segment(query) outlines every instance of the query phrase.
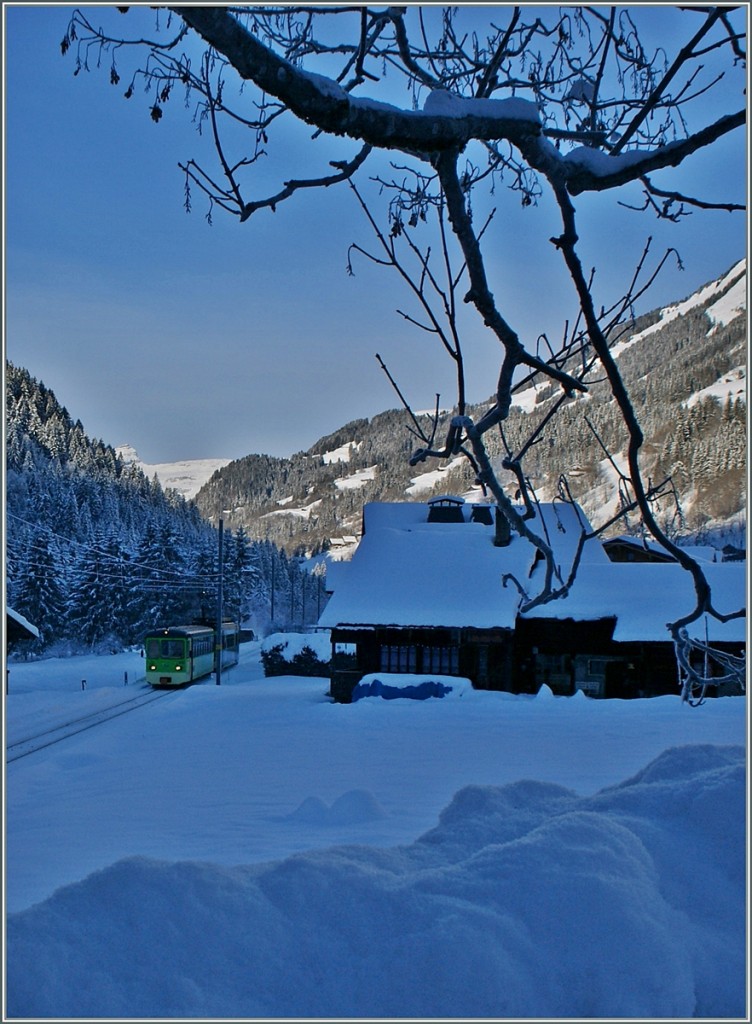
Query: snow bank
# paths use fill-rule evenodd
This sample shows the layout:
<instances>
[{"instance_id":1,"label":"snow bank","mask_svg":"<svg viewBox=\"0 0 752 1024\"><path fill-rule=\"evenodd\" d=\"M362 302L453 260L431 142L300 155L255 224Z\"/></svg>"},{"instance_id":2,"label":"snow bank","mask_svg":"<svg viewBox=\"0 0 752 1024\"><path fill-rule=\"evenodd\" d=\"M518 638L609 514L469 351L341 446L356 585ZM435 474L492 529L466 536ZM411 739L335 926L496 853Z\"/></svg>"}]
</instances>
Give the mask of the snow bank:
<instances>
[{"instance_id":1,"label":"snow bank","mask_svg":"<svg viewBox=\"0 0 752 1024\"><path fill-rule=\"evenodd\" d=\"M380 820L387 817L387 812L369 790L349 790L336 799L332 804L328 806L320 797L307 797L294 812L286 816L288 820L295 823L318 827L353 825Z\"/></svg>"},{"instance_id":2,"label":"snow bank","mask_svg":"<svg viewBox=\"0 0 752 1024\"><path fill-rule=\"evenodd\" d=\"M398 1017L712 1017L743 1016L745 1007L745 765L742 747L699 745L669 749L629 780L586 798L553 783L525 781L503 786L469 786L458 791L434 828L412 844L388 849L363 846L335 847L254 866L225 867L203 862L169 862L139 857L123 859L7 920L7 1011L11 1017Z\"/></svg>"}]
</instances>

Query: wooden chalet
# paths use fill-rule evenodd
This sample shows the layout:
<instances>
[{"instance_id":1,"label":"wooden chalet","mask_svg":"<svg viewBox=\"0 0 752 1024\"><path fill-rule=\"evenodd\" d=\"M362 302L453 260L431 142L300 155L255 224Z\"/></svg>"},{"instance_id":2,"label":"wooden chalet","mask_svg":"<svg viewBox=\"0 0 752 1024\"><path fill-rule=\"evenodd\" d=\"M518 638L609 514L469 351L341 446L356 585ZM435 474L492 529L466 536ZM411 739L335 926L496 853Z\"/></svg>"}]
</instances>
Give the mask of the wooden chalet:
<instances>
[{"instance_id":1,"label":"wooden chalet","mask_svg":"<svg viewBox=\"0 0 752 1024\"><path fill-rule=\"evenodd\" d=\"M610 560L617 562L655 562L664 563L676 561L674 557L657 543L646 539L629 536L620 536L603 540L603 547ZM722 552L708 545L683 545L683 550L700 563L715 562L725 560Z\"/></svg>"},{"instance_id":2,"label":"wooden chalet","mask_svg":"<svg viewBox=\"0 0 752 1024\"><path fill-rule=\"evenodd\" d=\"M362 676L373 673L441 674L469 678L475 688L534 693L545 683L555 694L572 694L579 689L594 697L634 697L678 692L676 665L665 623L693 607L692 578L675 563L613 563L597 538L584 543L578 574L568 596L520 614L521 591L533 598L542 588L544 568L534 546L506 529L494 506L470 504L449 495L427 503L372 503L364 508L363 536L351 562L337 564L331 598L318 623L332 631L331 697L347 703ZM534 528L544 532L566 579L582 533L591 529L578 506L558 503L540 506ZM704 566L723 611L745 605L744 566L718 563ZM745 629L742 619L723 624L713 621L693 624L698 640L707 638L737 654L744 648Z\"/></svg>"},{"instance_id":3,"label":"wooden chalet","mask_svg":"<svg viewBox=\"0 0 752 1024\"><path fill-rule=\"evenodd\" d=\"M603 546L609 558L615 562L654 562L663 563L675 561L671 555L657 545L633 537L623 536L603 540Z\"/></svg>"}]
</instances>

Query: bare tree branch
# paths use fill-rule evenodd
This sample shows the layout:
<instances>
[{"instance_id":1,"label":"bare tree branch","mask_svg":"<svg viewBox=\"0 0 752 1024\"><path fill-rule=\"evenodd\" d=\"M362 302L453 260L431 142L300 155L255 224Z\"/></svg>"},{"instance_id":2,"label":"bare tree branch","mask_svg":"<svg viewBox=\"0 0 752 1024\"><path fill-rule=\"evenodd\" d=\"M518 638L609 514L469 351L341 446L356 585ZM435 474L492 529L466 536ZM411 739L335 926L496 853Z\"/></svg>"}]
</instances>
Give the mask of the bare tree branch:
<instances>
[{"instance_id":1,"label":"bare tree branch","mask_svg":"<svg viewBox=\"0 0 752 1024\"><path fill-rule=\"evenodd\" d=\"M588 532L584 526L572 567L558 566L526 467L575 397L605 385L615 401L626 443L626 471L609 451L609 439L591 430L617 474L621 508L597 533L635 511L646 529L693 579L695 606L667 627L676 651L684 700L701 704L710 677L739 679L743 664L690 638L688 628L704 616L726 623L744 612L719 612L703 569L658 523L658 503L677 497L669 476L657 485L642 476L643 430L612 349L634 321L636 307L671 254L680 258L670 247L648 272L649 240L622 294L604 308L595 306L595 271L582 268L573 197L612 191L620 205L651 212L669 224L699 210L741 212L741 203L689 195L675 169L747 123L740 80L736 101L725 84L746 56L732 7L676 7L677 23L691 22L689 33L647 51L638 29L640 7L491 8L504 24L486 23L485 32L464 32L462 8L384 7L281 5L168 7L180 28L130 40L94 27L85 11L74 11L60 49L75 53L74 75L106 62L114 85L126 52L146 53L125 95L139 78L157 94L150 115L158 122L174 86L181 86L198 128L210 134L218 170L184 161L187 209L192 183L215 205L246 221L257 211L275 208L296 194L348 181L376 240L373 253L355 242L348 251L348 271L356 254L396 273L418 309L397 308L403 320L435 338L454 364L457 413L447 422L436 409L428 428L416 416L380 356L376 356L408 414L410 433L420 442L409 464L463 455L514 531L533 546L538 563L533 585L515 580L523 612L564 596L573 585ZM504 226L491 212L476 228L473 195L495 196L502 186L526 207L552 195L561 217L561 233L551 239L570 276L575 307L556 346L535 326L532 346L523 344L487 256ZM330 172L291 175L275 193L260 196L252 177L285 113L312 127L314 138L355 140L356 155L329 161ZM467 415L464 310L479 320L501 346L494 400L475 421ZM405 155L374 179L384 195L387 227L380 222L356 181L373 150ZM510 413L515 392L542 381L548 406L522 431ZM407 91L406 107L360 95L360 87L392 86L395 76ZM201 65L181 51L191 29L208 45ZM618 195L629 184L642 185L644 201L640 208ZM495 465L488 451L497 426L505 455ZM559 476L559 499L574 504L567 477L571 464ZM499 476L508 471L523 506L511 501ZM228 97L226 81L239 79L237 98ZM663 170L661 188L649 176Z\"/></svg>"}]
</instances>

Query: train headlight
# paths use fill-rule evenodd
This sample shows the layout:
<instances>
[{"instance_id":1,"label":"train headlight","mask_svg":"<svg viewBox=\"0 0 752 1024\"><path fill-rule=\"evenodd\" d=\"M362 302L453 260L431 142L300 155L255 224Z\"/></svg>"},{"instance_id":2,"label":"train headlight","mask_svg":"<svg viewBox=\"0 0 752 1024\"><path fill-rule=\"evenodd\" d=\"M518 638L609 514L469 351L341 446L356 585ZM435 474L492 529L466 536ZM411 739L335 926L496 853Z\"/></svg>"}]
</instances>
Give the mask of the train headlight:
<instances>
[{"instance_id":1,"label":"train headlight","mask_svg":"<svg viewBox=\"0 0 752 1024\"><path fill-rule=\"evenodd\" d=\"M175 666L175 671L182 671L182 666L178 664L178 665Z\"/></svg>"},{"instance_id":2,"label":"train headlight","mask_svg":"<svg viewBox=\"0 0 752 1024\"><path fill-rule=\"evenodd\" d=\"M150 665L149 668L150 671L156 671L156 665Z\"/></svg>"}]
</instances>

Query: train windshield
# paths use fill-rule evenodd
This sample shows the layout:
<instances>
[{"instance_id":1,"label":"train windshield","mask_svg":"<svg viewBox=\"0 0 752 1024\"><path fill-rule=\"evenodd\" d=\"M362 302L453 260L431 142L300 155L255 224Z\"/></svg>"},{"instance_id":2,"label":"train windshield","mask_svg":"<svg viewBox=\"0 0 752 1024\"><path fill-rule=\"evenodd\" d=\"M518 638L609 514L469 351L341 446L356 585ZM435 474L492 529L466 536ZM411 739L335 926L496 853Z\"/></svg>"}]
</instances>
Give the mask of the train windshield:
<instances>
[{"instance_id":1,"label":"train windshield","mask_svg":"<svg viewBox=\"0 0 752 1024\"><path fill-rule=\"evenodd\" d=\"M148 638L146 641L146 657L150 659L163 658L184 658L185 654L185 642L183 639L161 638Z\"/></svg>"}]
</instances>

